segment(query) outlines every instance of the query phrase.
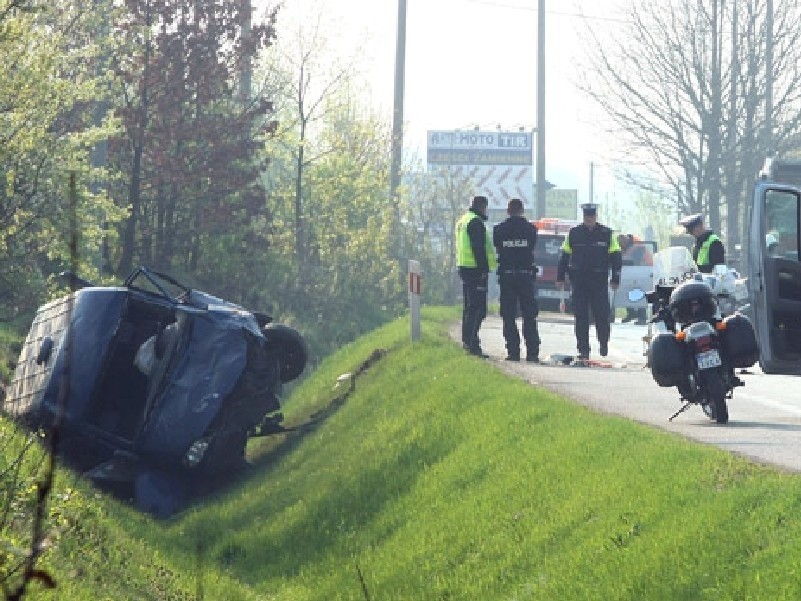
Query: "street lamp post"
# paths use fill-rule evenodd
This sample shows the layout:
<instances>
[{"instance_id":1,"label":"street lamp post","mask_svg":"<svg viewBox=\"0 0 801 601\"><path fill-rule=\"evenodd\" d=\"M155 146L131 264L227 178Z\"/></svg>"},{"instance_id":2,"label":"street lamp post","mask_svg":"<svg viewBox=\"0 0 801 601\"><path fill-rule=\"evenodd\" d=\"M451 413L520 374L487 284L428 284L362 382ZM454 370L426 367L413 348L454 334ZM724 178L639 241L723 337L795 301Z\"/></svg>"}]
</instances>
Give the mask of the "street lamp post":
<instances>
[{"instance_id":1,"label":"street lamp post","mask_svg":"<svg viewBox=\"0 0 801 601\"><path fill-rule=\"evenodd\" d=\"M406 0L398 0L398 13L394 95L391 168L390 179L390 199L394 204L398 202L397 196L400 183L400 178L403 132L403 111L405 76L406 15Z\"/></svg>"},{"instance_id":2,"label":"street lamp post","mask_svg":"<svg viewBox=\"0 0 801 601\"><path fill-rule=\"evenodd\" d=\"M545 170L545 0L538 0L537 74L537 121L536 128L537 140L536 163L536 190L537 218L545 217L545 195L546 191Z\"/></svg>"}]
</instances>

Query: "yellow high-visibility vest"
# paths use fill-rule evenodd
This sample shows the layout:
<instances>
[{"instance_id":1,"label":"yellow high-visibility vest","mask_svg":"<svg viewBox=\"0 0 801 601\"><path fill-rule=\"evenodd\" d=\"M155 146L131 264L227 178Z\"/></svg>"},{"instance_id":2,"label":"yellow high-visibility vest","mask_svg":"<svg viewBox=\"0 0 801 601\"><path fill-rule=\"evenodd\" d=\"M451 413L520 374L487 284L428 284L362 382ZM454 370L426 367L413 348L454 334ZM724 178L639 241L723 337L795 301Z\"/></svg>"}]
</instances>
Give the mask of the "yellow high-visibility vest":
<instances>
[{"instance_id":1,"label":"yellow high-visibility vest","mask_svg":"<svg viewBox=\"0 0 801 601\"><path fill-rule=\"evenodd\" d=\"M470 267L474 268L478 266L476 259L474 255L467 230L468 226L473 219L481 219L478 215L471 211L469 211L456 222L456 233L457 267ZM490 270L494 269L497 265L495 253L489 232L485 227L485 246L488 266Z\"/></svg>"}]
</instances>

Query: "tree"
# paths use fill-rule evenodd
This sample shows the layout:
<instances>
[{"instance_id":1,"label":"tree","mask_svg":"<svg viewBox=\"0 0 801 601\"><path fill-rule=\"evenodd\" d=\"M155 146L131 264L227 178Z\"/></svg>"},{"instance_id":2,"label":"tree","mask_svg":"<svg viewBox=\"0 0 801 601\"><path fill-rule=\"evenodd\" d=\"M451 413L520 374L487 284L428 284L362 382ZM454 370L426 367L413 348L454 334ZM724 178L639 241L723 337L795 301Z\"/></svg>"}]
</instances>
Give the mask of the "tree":
<instances>
[{"instance_id":1,"label":"tree","mask_svg":"<svg viewBox=\"0 0 801 601\"><path fill-rule=\"evenodd\" d=\"M346 98L347 94L342 92L352 83L355 72L352 59L338 60L333 53L323 27L324 12L320 6L312 23L300 20L286 28L292 32L284 39L279 39L275 52L269 57L266 66L280 111L278 117L282 134L278 139L291 146L293 151L291 162L294 172L294 189L293 196L295 252L302 266L309 250L307 236L308 211L305 205L307 193L305 178L307 168L323 157L338 151L339 148L321 145L322 141L339 142L336 138L319 136L322 127L341 110L347 110L347 106L338 106L337 101Z\"/></svg>"},{"instance_id":2,"label":"tree","mask_svg":"<svg viewBox=\"0 0 801 601\"><path fill-rule=\"evenodd\" d=\"M265 209L265 195L260 183L261 165L255 155L261 137L269 133L274 124L267 118L273 106L263 95L246 98L235 82L247 72L246 66L274 37L275 10L255 25L244 23L251 18L242 0L222 0L217 2L172 0L126 0L124 14L113 26L123 40L115 67L119 80L120 115L125 133L111 142L111 162L123 175L123 185L116 190L117 202L131 211L124 225L118 271L123 274L131 270L135 258L163 268L179 266L192 270L197 269L206 245L217 236L231 235Z\"/></svg>"},{"instance_id":3,"label":"tree","mask_svg":"<svg viewBox=\"0 0 801 601\"><path fill-rule=\"evenodd\" d=\"M595 99L612 122L612 128L623 143L628 162L637 165L628 172L634 183L649 182L655 178L672 193L677 213L704 212L713 228L719 230L725 222L729 244L739 242L743 211L744 184L752 180L770 148L785 152L801 131L801 51L793 39L801 24L801 10L794 1L778 0L775 7L774 28L770 41L775 47L773 121L777 125L773 142L764 136L766 83L765 51L768 40L765 25L766 6L764 0L745 0L700 2L696 0L671 0L660 3L631 3L626 12L625 33L593 30L588 55L588 77L580 87Z\"/></svg>"},{"instance_id":4,"label":"tree","mask_svg":"<svg viewBox=\"0 0 801 601\"><path fill-rule=\"evenodd\" d=\"M91 66L102 40L90 36L96 25L94 13L82 2L67 0L52 2L33 0L7 0L0 4L0 55L6 67L0 73L0 105L4 119L0 123L0 169L3 184L0 191L0 317L8 317L20 310L29 310L40 301L44 285L43 265L57 265L70 255L66 243L70 236L66 202L69 173L80 173L80 203L77 207L80 230L80 264L87 278L96 274L93 260L101 239L106 233L97 215L102 211L112 223L115 215L102 196L88 194L88 184L100 174L88 165L88 149L110 130L110 124L99 128L92 123L90 107L102 84Z\"/></svg>"},{"instance_id":5,"label":"tree","mask_svg":"<svg viewBox=\"0 0 801 601\"><path fill-rule=\"evenodd\" d=\"M255 287L261 290L261 304L270 306L282 321L298 321L315 354L325 354L399 313L406 301L398 262L393 250L392 207L387 198L391 136L385 121L360 107L350 87L343 87L320 112L326 116L311 132L305 144L311 148L338 149L334 152L320 152L304 169L305 256L300 259L295 252L296 237L294 231L296 178L294 145L281 137L293 133L279 128L279 135L268 144L267 152L273 158L266 175L270 205L270 244L262 258Z\"/></svg>"},{"instance_id":6,"label":"tree","mask_svg":"<svg viewBox=\"0 0 801 601\"><path fill-rule=\"evenodd\" d=\"M421 268L426 280L426 297L433 303L454 304L461 293L461 285L457 276L455 242L454 234L456 221L465 212L468 200L473 191L474 183L468 172L460 166L448 166L436 172L419 172L407 174L408 184L402 188L401 201L402 222L406 224L404 231L406 235L403 246L408 250L408 254L420 260Z\"/></svg>"}]
</instances>

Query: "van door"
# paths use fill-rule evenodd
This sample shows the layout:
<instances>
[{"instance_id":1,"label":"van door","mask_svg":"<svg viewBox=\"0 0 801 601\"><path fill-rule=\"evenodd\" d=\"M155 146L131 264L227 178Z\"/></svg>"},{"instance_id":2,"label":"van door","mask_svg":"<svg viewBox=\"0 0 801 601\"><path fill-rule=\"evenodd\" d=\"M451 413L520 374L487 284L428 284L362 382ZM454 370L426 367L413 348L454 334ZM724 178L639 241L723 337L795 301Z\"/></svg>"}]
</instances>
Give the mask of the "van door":
<instances>
[{"instance_id":1,"label":"van door","mask_svg":"<svg viewBox=\"0 0 801 601\"><path fill-rule=\"evenodd\" d=\"M748 283L752 306L753 321L760 347L760 365L765 373L778 374L801 374L801 264L799 260L799 234L801 214L801 189L791 186L762 181L755 184L748 239Z\"/></svg>"}]
</instances>

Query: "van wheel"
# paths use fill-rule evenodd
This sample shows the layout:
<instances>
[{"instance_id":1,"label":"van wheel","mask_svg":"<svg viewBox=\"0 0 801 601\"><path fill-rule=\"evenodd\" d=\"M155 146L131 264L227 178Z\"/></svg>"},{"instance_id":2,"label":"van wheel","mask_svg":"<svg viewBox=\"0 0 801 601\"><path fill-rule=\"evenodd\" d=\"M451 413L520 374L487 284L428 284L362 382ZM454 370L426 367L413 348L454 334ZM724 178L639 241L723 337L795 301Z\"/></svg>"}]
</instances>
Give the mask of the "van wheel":
<instances>
[{"instance_id":1,"label":"van wheel","mask_svg":"<svg viewBox=\"0 0 801 601\"><path fill-rule=\"evenodd\" d=\"M275 347L279 357L280 371L280 380L285 383L293 380L301 375L308 360L308 351L304 338L293 328L279 324L269 323L262 329L269 346Z\"/></svg>"}]
</instances>

